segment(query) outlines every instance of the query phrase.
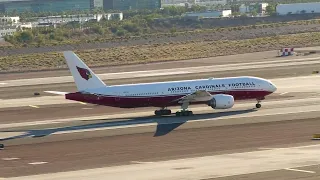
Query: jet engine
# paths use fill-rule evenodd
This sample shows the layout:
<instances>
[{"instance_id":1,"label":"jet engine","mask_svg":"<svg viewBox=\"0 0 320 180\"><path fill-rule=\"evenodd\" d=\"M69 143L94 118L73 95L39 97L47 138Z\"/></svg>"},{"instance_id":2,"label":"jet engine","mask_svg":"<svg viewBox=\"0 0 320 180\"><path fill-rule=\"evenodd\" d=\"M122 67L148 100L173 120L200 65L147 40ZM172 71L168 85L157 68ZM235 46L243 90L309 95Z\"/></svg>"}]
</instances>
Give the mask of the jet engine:
<instances>
[{"instance_id":1,"label":"jet engine","mask_svg":"<svg viewBox=\"0 0 320 180\"><path fill-rule=\"evenodd\" d=\"M234 97L230 95L220 94L215 94L217 95L213 95L211 100L208 101L208 106L210 106L214 109L227 109L233 107L234 103Z\"/></svg>"}]
</instances>

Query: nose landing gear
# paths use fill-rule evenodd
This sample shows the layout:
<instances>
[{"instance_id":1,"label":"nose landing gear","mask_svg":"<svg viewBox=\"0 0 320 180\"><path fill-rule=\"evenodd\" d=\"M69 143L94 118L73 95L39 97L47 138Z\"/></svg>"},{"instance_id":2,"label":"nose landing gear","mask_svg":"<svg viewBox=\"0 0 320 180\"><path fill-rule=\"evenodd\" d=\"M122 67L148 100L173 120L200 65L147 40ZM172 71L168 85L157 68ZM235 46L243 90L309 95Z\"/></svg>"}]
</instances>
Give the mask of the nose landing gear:
<instances>
[{"instance_id":1,"label":"nose landing gear","mask_svg":"<svg viewBox=\"0 0 320 180\"><path fill-rule=\"evenodd\" d=\"M265 99L263 98L261 99L257 99L256 109L257 108L261 108L261 103L260 105L261 100Z\"/></svg>"},{"instance_id":2,"label":"nose landing gear","mask_svg":"<svg viewBox=\"0 0 320 180\"><path fill-rule=\"evenodd\" d=\"M257 103L256 106L256 108L261 108L261 104L259 103Z\"/></svg>"}]
</instances>

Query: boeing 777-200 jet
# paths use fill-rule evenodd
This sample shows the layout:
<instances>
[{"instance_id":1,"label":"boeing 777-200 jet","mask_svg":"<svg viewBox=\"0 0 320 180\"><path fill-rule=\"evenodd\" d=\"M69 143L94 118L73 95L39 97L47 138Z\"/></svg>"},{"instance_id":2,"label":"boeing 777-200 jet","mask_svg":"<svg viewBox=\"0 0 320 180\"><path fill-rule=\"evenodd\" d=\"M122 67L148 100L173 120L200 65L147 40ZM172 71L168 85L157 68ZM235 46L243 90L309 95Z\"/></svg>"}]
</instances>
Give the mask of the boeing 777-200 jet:
<instances>
[{"instance_id":1,"label":"boeing 777-200 jet","mask_svg":"<svg viewBox=\"0 0 320 180\"><path fill-rule=\"evenodd\" d=\"M253 99L257 100L256 109L261 107L260 101L265 99L265 96L269 95L276 91L276 86L268 80L256 77L245 76L241 77L217 78L201 79L178 81L159 82L151 83L131 84L110 86L105 84L99 77L95 75L89 67L75 54L71 51L65 51L64 55L78 90L77 92L69 93L63 93L66 99L71 100L101 105L123 108L150 107L158 107L159 109L155 111L155 115L168 115L172 113L168 106L180 105L182 110L177 112L175 116L188 116L194 113L188 110L189 104L205 104L215 109L225 109L232 108L235 100L240 100ZM49 91L52 93L58 93L60 92Z\"/></svg>"}]
</instances>

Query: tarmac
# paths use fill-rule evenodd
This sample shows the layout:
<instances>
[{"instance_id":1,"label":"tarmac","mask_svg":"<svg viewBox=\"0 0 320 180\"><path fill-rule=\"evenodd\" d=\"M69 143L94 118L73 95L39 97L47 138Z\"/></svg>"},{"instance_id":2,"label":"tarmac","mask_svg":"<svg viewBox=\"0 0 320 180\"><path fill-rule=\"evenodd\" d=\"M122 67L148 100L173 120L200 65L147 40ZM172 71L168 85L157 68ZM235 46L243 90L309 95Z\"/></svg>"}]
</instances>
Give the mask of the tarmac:
<instances>
[{"instance_id":1,"label":"tarmac","mask_svg":"<svg viewBox=\"0 0 320 180\"><path fill-rule=\"evenodd\" d=\"M319 132L320 101L319 103L320 86L319 75L310 73L320 68L318 56L273 58L267 53L247 54L238 56L182 61L178 68L187 68L174 72L179 63L175 62L146 66L142 69L138 66L118 67L121 78L114 78L105 74L105 81L113 84L161 81L167 78L174 80L213 76L218 77L224 76L255 75L264 78L269 77L278 88L277 92L264 100L261 109L254 109L255 101L238 101L233 109L216 111L206 106L197 105L189 107L196 114L191 117L176 117L172 116L159 118L153 116L154 108L122 109L97 106L67 101L61 96L43 95L42 91L48 90L63 91L74 91L74 83L55 79L53 84L43 84L32 78L44 78L57 76L57 72L26 73L24 81L18 80L22 74L7 74L0 81L9 87L0 87L1 91L9 96L0 96L0 138L6 146L5 150L0 151L0 179L103 179L107 177L111 179L209 179L287 179L302 178L317 179L319 171L317 167L320 160L317 156L320 147L317 141L311 140L313 134ZM122 73L136 70L148 71L149 77L130 78L133 73ZM156 72L157 67L163 71L171 68L174 75L165 76L149 73ZM222 66L203 68L203 64L212 65L216 62ZM96 73L101 74L104 69L108 69L110 74L110 68L98 68ZM35 90L41 92L41 96L32 96ZM68 76L68 72L63 70L61 76ZM229 65L229 63L240 63L237 65ZM190 73L187 69L197 70ZM173 111L179 107L172 107ZM196 68L195 64L202 68Z\"/></svg>"}]
</instances>

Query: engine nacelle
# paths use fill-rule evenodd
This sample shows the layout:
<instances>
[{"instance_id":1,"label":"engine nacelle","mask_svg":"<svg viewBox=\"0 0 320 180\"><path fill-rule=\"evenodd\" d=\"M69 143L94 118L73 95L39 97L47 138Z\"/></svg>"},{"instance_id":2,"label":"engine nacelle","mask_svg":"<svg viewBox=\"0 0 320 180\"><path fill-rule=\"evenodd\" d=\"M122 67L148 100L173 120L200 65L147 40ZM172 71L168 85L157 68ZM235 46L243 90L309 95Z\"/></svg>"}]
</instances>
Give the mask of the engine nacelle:
<instances>
[{"instance_id":1,"label":"engine nacelle","mask_svg":"<svg viewBox=\"0 0 320 180\"><path fill-rule=\"evenodd\" d=\"M211 100L208 101L208 105L212 107L214 109L227 109L233 107L234 103L234 97L230 95L220 94L215 94L217 95L213 95Z\"/></svg>"}]
</instances>

